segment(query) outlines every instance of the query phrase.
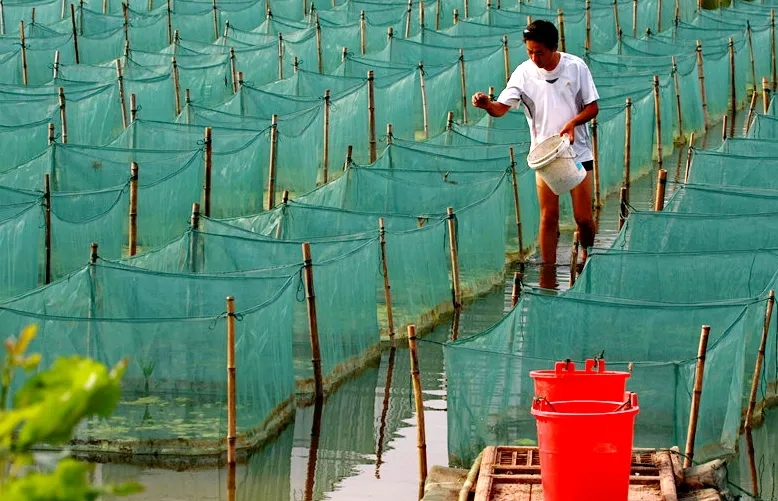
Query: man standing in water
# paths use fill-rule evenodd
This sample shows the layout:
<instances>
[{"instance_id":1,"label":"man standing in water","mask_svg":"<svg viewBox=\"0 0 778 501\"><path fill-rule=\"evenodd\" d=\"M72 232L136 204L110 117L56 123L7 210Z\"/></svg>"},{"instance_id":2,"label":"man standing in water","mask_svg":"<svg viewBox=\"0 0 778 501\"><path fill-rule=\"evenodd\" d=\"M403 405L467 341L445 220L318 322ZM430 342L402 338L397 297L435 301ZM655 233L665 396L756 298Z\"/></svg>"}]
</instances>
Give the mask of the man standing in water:
<instances>
[{"instance_id":1,"label":"man standing in water","mask_svg":"<svg viewBox=\"0 0 778 501\"><path fill-rule=\"evenodd\" d=\"M586 252L593 244L596 230L592 215L592 182L593 156L590 138L585 124L598 114L598 94L589 69L581 58L558 51L558 30L551 22L538 20L529 24L522 34L529 58L515 69L506 86L495 102L484 93L478 92L471 97L473 106L483 109L492 116L501 117L511 108L523 107L531 131L531 148L554 135L567 135L576 155L575 161L582 164L587 173L583 182L571 190L573 212L579 230L580 242L584 250L582 262L586 259ZM558 239L559 199L536 172L536 185L540 208L540 220L539 239L542 263L540 287L553 288L556 282L555 266Z\"/></svg>"}]
</instances>

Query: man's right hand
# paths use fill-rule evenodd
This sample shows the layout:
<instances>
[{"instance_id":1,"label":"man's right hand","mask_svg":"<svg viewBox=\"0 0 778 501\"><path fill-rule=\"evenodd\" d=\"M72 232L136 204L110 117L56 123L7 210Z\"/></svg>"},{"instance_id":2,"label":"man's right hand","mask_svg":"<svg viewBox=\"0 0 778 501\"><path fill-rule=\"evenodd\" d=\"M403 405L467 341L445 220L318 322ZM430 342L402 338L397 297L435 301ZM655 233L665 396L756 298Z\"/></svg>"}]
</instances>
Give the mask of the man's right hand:
<instances>
[{"instance_id":1,"label":"man's right hand","mask_svg":"<svg viewBox=\"0 0 778 501\"><path fill-rule=\"evenodd\" d=\"M479 108L486 109L491 102L491 101L488 95L481 92L476 92L472 97L472 106Z\"/></svg>"}]
</instances>

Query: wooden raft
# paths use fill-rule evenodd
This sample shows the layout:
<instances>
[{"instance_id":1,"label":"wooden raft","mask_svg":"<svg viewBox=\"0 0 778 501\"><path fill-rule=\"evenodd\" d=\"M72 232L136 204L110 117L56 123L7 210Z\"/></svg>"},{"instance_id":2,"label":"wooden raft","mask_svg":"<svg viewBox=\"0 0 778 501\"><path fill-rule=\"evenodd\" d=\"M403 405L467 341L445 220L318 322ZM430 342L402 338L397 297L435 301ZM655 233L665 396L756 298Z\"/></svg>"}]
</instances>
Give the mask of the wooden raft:
<instances>
[{"instance_id":1,"label":"wooden raft","mask_svg":"<svg viewBox=\"0 0 778 501\"><path fill-rule=\"evenodd\" d=\"M543 497L540 472L540 459L537 447L506 446L491 446L485 448L477 481L474 501L541 501ZM630 483L629 501L677 501L676 485L670 452L651 449L634 449Z\"/></svg>"}]
</instances>

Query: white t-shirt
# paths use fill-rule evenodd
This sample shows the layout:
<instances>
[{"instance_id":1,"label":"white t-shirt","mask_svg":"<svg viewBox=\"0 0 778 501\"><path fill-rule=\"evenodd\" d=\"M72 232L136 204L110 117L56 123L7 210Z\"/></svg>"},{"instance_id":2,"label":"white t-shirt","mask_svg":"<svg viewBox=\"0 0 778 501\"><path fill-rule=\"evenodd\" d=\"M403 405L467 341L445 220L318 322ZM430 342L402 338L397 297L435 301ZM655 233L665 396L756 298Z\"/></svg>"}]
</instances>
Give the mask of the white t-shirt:
<instances>
[{"instance_id":1,"label":"white t-shirt","mask_svg":"<svg viewBox=\"0 0 778 501\"><path fill-rule=\"evenodd\" d=\"M537 67L531 60L525 61L514 70L506 86L497 99L500 103L516 108L523 106L530 128L532 148L547 138L559 133L567 122L574 118L585 106L600 99L590 71L582 59L569 53L559 52L561 57L557 66L550 72ZM591 143L586 125L580 125L575 128L575 140L573 145L577 163L593 160Z\"/></svg>"}]
</instances>

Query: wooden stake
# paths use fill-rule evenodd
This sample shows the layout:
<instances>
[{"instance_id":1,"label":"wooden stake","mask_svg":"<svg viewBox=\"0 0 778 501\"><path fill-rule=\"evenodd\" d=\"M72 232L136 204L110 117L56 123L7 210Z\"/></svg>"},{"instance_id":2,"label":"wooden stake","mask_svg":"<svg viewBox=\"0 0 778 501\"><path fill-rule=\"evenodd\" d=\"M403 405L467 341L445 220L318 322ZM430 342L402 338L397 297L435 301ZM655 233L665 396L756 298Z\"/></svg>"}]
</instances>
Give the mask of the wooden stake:
<instances>
[{"instance_id":1,"label":"wooden stake","mask_svg":"<svg viewBox=\"0 0 778 501\"><path fill-rule=\"evenodd\" d=\"M421 96L422 107L423 125L423 131L425 140L429 138L429 130L428 111L427 96L425 82L425 74L423 66L423 62L419 62L418 68L419 70L419 76Z\"/></svg>"},{"instance_id":2,"label":"wooden stake","mask_svg":"<svg viewBox=\"0 0 778 501\"><path fill-rule=\"evenodd\" d=\"M311 428L311 435L306 468L305 488L302 501L312 501L315 499L314 494L314 489L316 482L316 475L321 429L323 405L324 399L319 397L314 399L314 406L312 423Z\"/></svg>"},{"instance_id":3,"label":"wooden stake","mask_svg":"<svg viewBox=\"0 0 778 501\"><path fill-rule=\"evenodd\" d=\"M123 1L121 5L122 6L123 20L123 28L125 44L129 42L129 33L128 4Z\"/></svg>"},{"instance_id":4,"label":"wooden stake","mask_svg":"<svg viewBox=\"0 0 778 501\"><path fill-rule=\"evenodd\" d=\"M361 9L360 16L360 47L361 55L365 55L366 51L366 22L365 11Z\"/></svg>"},{"instance_id":5,"label":"wooden stake","mask_svg":"<svg viewBox=\"0 0 778 501\"><path fill-rule=\"evenodd\" d=\"M174 98L175 112L176 116L180 115L181 111L180 86L179 72L177 64L176 58L174 55L172 58L172 64L174 87Z\"/></svg>"},{"instance_id":6,"label":"wooden stake","mask_svg":"<svg viewBox=\"0 0 778 501\"><path fill-rule=\"evenodd\" d=\"M661 170L663 165L662 131L661 126L661 117L660 94L660 85L659 78L656 74L653 78L654 102L655 119L656 125L655 129L656 137L656 145L658 169Z\"/></svg>"},{"instance_id":7,"label":"wooden stake","mask_svg":"<svg viewBox=\"0 0 778 501\"><path fill-rule=\"evenodd\" d=\"M750 124L752 119L756 104L758 93L755 89L751 97L751 101L748 110L744 126L744 136L748 135L750 128Z\"/></svg>"},{"instance_id":8,"label":"wooden stake","mask_svg":"<svg viewBox=\"0 0 778 501\"><path fill-rule=\"evenodd\" d=\"M63 87L59 87L58 92L58 98L60 111L61 131L62 143L67 145L68 133L67 126L66 103L65 95Z\"/></svg>"},{"instance_id":9,"label":"wooden stake","mask_svg":"<svg viewBox=\"0 0 778 501\"><path fill-rule=\"evenodd\" d=\"M591 0L586 0L585 7L585 52L587 56L591 50Z\"/></svg>"},{"instance_id":10,"label":"wooden stake","mask_svg":"<svg viewBox=\"0 0 778 501\"><path fill-rule=\"evenodd\" d=\"M96 264L97 261L99 257L98 254L98 244L93 242L90 246L90 264Z\"/></svg>"},{"instance_id":11,"label":"wooden stake","mask_svg":"<svg viewBox=\"0 0 778 501\"><path fill-rule=\"evenodd\" d=\"M393 317L391 289L386 256L386 244L385 233L384 218L379 218L379 232L381 252L382 270L387 317L390 341L393 348L395 345L395 333Z\"/></svg>"},{"instance_id":12,"label":"wooden stake","mask_svg":"<svg viewBox=\"0 0 778 501\"><path fill-rule=\"evenodd\" d=\"M517 230L518 248L519 257L523 255L524 247L523 242L521 214L520 207L520 203L516 170L516 165L514 148L511 146L509 149L510 163L512 182L514 205L515 218Z\"/></svg>"},{"instance_id":13,"label":"wooden stake","mask_svg":"<svg viewBox=\"0 0 778 501\"><path fill-rule=\"evenodd\" d=\"M593 169L594 191L594 203L596 208L602 207L600 186L599 163L599 153L598 130L598 123L595 117L591 122L591 126L593 150Z\"/></svg>"},{"instance_id":14,"label":"wooden stake","mask_svg":"<svg viewBox=\"0 0 778 501\"><path fill-rule=\"evenodd\" d=\"M468 19L470 17L469 14L469 0L463 0L463 12L465 19Z\"/></svg>"},{"instance_id":15,"label":"wooden stake","mask_svg":"<svg viewBox=\"0 0 778 501\"><path fill-rule=\"evenodd\" d=\"M689 424L684 456L684 468L691 467L694 454L694 444L698 421L700 402L703 386L703 379L708 340L710 329L708 325L703 325L701 333L695 374Z\"/></svg>"},{"instance_id":16,"label":"wooden stake","mask_svg":"<svg viewBox=\"0 0 778 501\"><path fill-rule=\"evenodd\" d=\"M367 72L368 88L368 111L369 133L369 159L370 163L375 162L377 157L376 146L375 112L374 80L374 73L372 69Z\"/></svg>"},{"instance_id":17,"label":"wooden stake","mask_svg":"<svg viewBox=\"0 0 778 501\"><path fill-rule=\"evenodd\" d=\"M502 42L503 49L504 63L505 78L506 82L510 79L511 72L510 67L510 60L508 44L508 39L507 35L503 35Z\"/></svg>"},{"instance_id":18,"label":"wooden stake","mask_svg":"<svg viewBox=\"0 0 778 501\"><path fill-rule=\"evenodd\" d=\"M228 19L225 23L225 27L223 35L224 41L225 46L227 41L226 39L229 37L230 23Z\"/></svg>"},{"instance_id":19,"label":"wooden stake","mask_svg":"<svg viewBox=\"0 0 778 501\"><path fill-rule=\"evenodd\" d=\"M722 124L722 141L726 141L727 137L727 129L728 115L724 115L723 117Z\"/></svg>"},{"instance_id":20,"label":"wooden stake","mask_svg":"<svg viewBox=\"0 0 778 501\"><path fill-rule=\"evenodd\" d=\"M353 145L348 145L347 148L347 152L346 159L344 163L344 169L343 167L344 172L347 171L352 162L352 159Z\"/></svg>"},{"instance_id":21,"label":"wooden stake","mask_svg":"<svg viewBox=\"0 0 778 501\"><path fill-rule=\"evenodd\" d=\"M749 20L747 20L746 24L747 30L746 29L750 63L750 69L752 86L750 90L754 93L756 93L757 85L757 79L755 67L755 61L753 44L752 39L752 32Z\"/></svg>"},{"instance_id":22,"label":"wooden stake","mask_svg":"<svg viewBox=\"0 0 778 501\"><path fill-rule=\"evenodd\" d=\"M236 501L236 493L237 489L236 474L237 471L236 464L228 464L227 473L227 501Z\"/></svg>"},{"instance_id":23,"label":"wooden stake","mask_svg":"<svg viewBox=\"0 0 778 501\"><path fill-rule=\"evenodd\" d=\"M284 78L283 66L284 48L284 42L282 33L279 33L278 36L277 50L278 68L278 79L280 80Z\"/></svg>"},{"instance_id":24,"label":"wooden stake","mask_svg":"<svg viewBox=\"0 0 778 501\"><path fill-rule=\"evenodd\" d=\"M387 30L387 40L390 41L393 39L393 29L392 27L388 27Z\"/></svg>"},{"instance_id":25,"label":"wooden stake","mask_svg":"<svg viewBox=\"0 0 778 501\"><path fill-rule=\"evenodd\" d=\"M45 272L44 283L48 285L51 281L51 199L50 176L48 173L44 175L44 193L43 197L45 224ZM53 134L53 124L49 124L50 138ZM50 140L50 144L54 141Z\"/></svg>"},{"instance_id":26,"label":"wooden stake","mask_svg":"<svg viewBox=\"0 0 778 501\"><path fill-rule=\"evenodd\" d=\"M662 29L662 7L661 2L658 2L657 9L657 32L660 32Z\"/></svg>"},{"instance_id":27,"label":"wooden stake","mask_svg":"<svg viewBox=\"0 0 778 501\"><path fill-rule=\"evenodd\" d=\"M627 191L626 187L620 187L620 206L618 226L619 231L621 230L628 215L627 196Z\"/></svg>"},{"instance_id":28,"label":"wooden stake","mask_svg":"<svg viewBox=\"0 0 778 501\"><path fill-rule=\"evenodd\" d=\"M171 0L166 0L167 4L167 25L168 39L169 45L173 45L173 36L172 21L172 17Z\"/></svg>"},{"instance_id":29,"label":"wooden stake","mask_svg":"<svg viewBox=\"0 0 778 501\"><path fill-rule=\"evenodd\" d=\"M515 307L519 300L521 291L522 273L520 272L515 272L514 275L512 287L511 302L511 308Z\"/></svg>"},{"instance_id":30,"label":"wooden stake","mask_svg":"<svg viewBox=\"0 0 778 501\"><path fill-rule=\"evenodd\" d=\"M348 48L344 46L342 50L342 54L341 61L344 62L345 62L348 56Z\"/></svg>"},{"instance_id":31,"label":"wooden stake","mask_svg":"<svg viewBox=\"0 0 778 501\"><path fill-rule=\"evenodd\" d=\"M115 59L115 65L119 90L119 96L122 119L123 127L126 129L128 125L127 106L126 108L125 92L123 79L122 68L120 59Z\"/></svg>"},{"instance_id":32,"label":"wooden stake","mask_svg":"<svg viewBox=\"0 0 778 501\"><path fill-rule=\"evenodd\" d=\"M620 43L621 40L622 30L619 19L618 3L617 0L613 0L613 4L614 20L616 33L618 39Z\"/></svg>"},{"instance_id":33,"label":"wooden stake","mask_svg":"<svg viewBox=\"0 0 778 501\"><path fill-rule=\"evenodd\" d=\"M49 123L48 126L48 140L47 144L50 145L54 144L55 140L55 127L54 123Z\"/></svg>"},{"instance_id":34,"label":"wooden stake","mask_svg":"<svg viewBox=\"0 0 778 501\"><path fill-rule=\"evenodd\" d=\"M685 141L685 136L683 130L682 108L681 104L680 87L677 67L676 60L676 56L672 56L672 71L674 83L676 100L677 118L679 129L679 141Z\"/></svg>"},{"instance_id":35,"label":"wooden stake","mask_svg":"<svg viewBox=\"0 0 778 501\"><path fill-rule=\"evenodd\" d=\"M396 348L392 346L389 351L383 397L379 428L378 432L376 456L376 467L375 472L376 478L379 478L380 472L380 468L383 462L382 458L385 438L385 433L391 393L396 352Z\"/></svg>"},{"instance_id":36,"label":"wooden stake","mask_svg":"<svg viewBox=\"0 0 778 501\"><path fill-rule=\"evenodd\" d=\"M457 242L456 227L456 220L453 207L447 207L447 213L449 236L449 241L452 265L452 275L454 294L454 306L455 310L459 310L461 308L462 300L459 267Z\"/></svg>"},{"instance_id":37,"label":"wooden stake","mask_svg":"<svg viewBox=\"0 0 778 501\"><path fill-rule=\"evenodd\" d=\"M315 28L316 40L317 53L318 67L318 71L320 74L323 73L322 48L322 43L321 26L319 22L319 17L317 13L316 18Z\"/></svg>"},{"instance_id":38,"label":"wooden stake","mask_svg":"<svg viewBox=\"0 0 778 501\"><path fill-rule=\"evenodd\" d=\"M626 98L625 115L625 139L624 162L624 174L623 185L626 189L626 201L629 202L629 194L631 171L631 145L632 111L632 102L631 98Z\"/></svg>"},{"instance_id":39,"label":"wooden stake","mask_svg":"<svg viewBox=\"0 0 778 501\"><path fill-rule=\"evenodd\" d=\"M299 66L298 56L294 56L293 63L293 72L296 73L298 72Z\"/></svg>"},{"instance_id":40,"label":"wooden stake","mask_svg":"<svg viewBox=\"0 0 778 501\"><path fill-rule=\"evenodd\" d=\"M466 79L465 62L464 58L463 49L459 48L459 53L460 80L461 92L461 97L463 109L463 123L468 123L468 103L466 87Z\"/></svg>"},{"instance_id":41,"label":"wooden stake","mask_svg":"<svg viewBox=\"0 0 778 501\"><path fill-rule=\"evenodd\" d=\"M751 434L753 414L756 407L757 392L765 358L766 346L768 336L772 313L775 301L775 290L770 290L768 297L765 317L758 354L752 380L749 402L745 418L744 429L747 435ZM758 480L753 439L747 441L750 471L751 471L752 491L757 499L759 495L758 488L759 484Z\"/></svg>"},{"instance_id":42,"label":"wooden stake","mask_svg":"<svg viewBox=\"0 0 778 501\"><path fill-rule=\"evenodd\" d=\"M770 88L767 77L763 77L762 82L763 106L763 114L767 114L769 110L770 100Z\"/></svg>"},{"instance_id":43,"label":"wooden stake","mask_svg":"<svg viewBox=\"0 0 778 501\"><path fill-rule=\"evenodd\" d=\"M219 36L219 26L218 15L217 0L212 0L213 10L213 20L214 36L214 40L218 40Z\"/></svg>"},{"instance_id":44,"label":"wooden stake","mask_svg":"<svg viewBox=\"0 0 778 501\"><path fill-rule=\"evenodd\" d=\"M775 21L775 9L771 9L770 13L771 47L771 66L772 88L774 92L778 85L778 80L776 60L776 44Z\"/></svg>"},{"instance_id":45,"label":"wooden stake","mask_svg":"<svg viewBox=\"0 0 778 501\"><path fill-rule=\"evenodd\" d=\"M237 74L236 65L236 60L234 48L230 48L230 60L231 74L233 93L236 94L238 90Z\"/></svg>"},{"instance_id":46,"label":"wooden stake","mask_svg":"<svg viewBox=\"0 0 778 501\"><path fill-rule=\"evenodd\" d=\"M422 38L422 42L423 40L425 28L425 4L422 0L419 4L419 13L420 31Z\"/></svg>"},{"instance_id":47,"label":"wooden stake","mask_svg":"<svg viewBox=\"0 0 778 501\"><path fill-rule=\"evenodd\" d=\"M632 19L633 37L637 37L637 20L638 2L637 0L633 0L632 3Z\"/></svg>"},{"instance_id":48,"label":"wooden stake","mask_svg":"<svg viewBox=\"0 0 778 501\"><path fill-rule=\"evenodd\" d=\"M322 160L323 174L323 182L328 183L329 148L330 130L330 110L331 106L330 101L330 90L326 88L324 96L324 114L323 147L323 156Z\"/></svg>"},{"instance_id":49,"label":"wooden stake","mask_svg":"<svg viewBox=\"0 0 778 501\"><path fill-rule=\"evenodd\" d=\"M662 211L664 207L666 188L667 172L665 169L661 169L658 171L656 192L654 204L654 211Z\"/></svg>"},{"instance_id":50,"label":"wooden stake","mask_svg":"<svg viewBox=\"0 0 778 501\"><path fill-rule=\"evenodd\" d=\"M734 115L737 109L736 82L735 69L735 57L734 42L733 38L729 38L728 44L729 54L730 80L730 110L734 117Z\"/></svg>"},{"instance_id":51,"label":"wooden stake","mask_svg":"<svg viewBox=\"0 0 778 501\"><path fill-rule=\"evenodd\" d=\"M453 130L454 120L454 113L450 110L447 114L446 130L449 131Z\"/></svg>"},{"instance_id":52,"label":"wooden stake","mask_svg":"<svg viewBox=\"0 0 778 501\"><path fill-rule=\"evenodd\" d=\"M408 0L406 15L404 36L406 39L410 37L411 26L412 8L412 0Z\"/></svg>"},{"instance_id":53,"label":"wooden stake","mask_svg":"<svg viewBox=\"0 0 778 501\"><path fill-rule=\"evenodd\" d=\"M309 242L302 243L302 248L304 263L304 280L305 284L308 314L308 321L310 337L315 388L315 397L323 397L323 388L321 358L318 329L314 288L314 281L310 248Z\"/></svg>"},{"instance_id":54,"label":"wooden stake","mask_svg":"<svg viewBox=\"0 0 778 501\"><path fill-rule=\"evenodd\" d=\"M440 18L441 6L441 2L437 1L436 3L435 1L435 30L438 31L440 30Z\"/></svg>"},{"instance_id":55,"label":"wooden stake","mask_svg":"<svg viewBox=\"0 0 778 501\"><path fill-rule=\"evenodd\" d=\"M131 162L130 190L129 191L129 235L128 248L129 256L134 256L137 252L137 209L138 187L138 164L135 162Z\"/></svg>"},{"instance_id":56,"label":"wooden stake","mask_svg":"<svg viewBox=\"0 0 778 501\"><path fill-rule=\"evenodd\" d=\"M456 25L459 21L459 11L458 9L454 9L453 12L453 24Z\"/></svg>"},{"instance_id":57,"label":"wooden stake","mask_svg":"<svg viewBox=\"0 0 778 501\"><path fill-rule=\"evenodd\" d=\"M123 54L125 60L128 60L130 56L130 48L129 41L125 41L124 45Z\"/></svg>"},{"instance_id":58,"label":"wooden stake","mask_svg":"<svg viewBox=\"0 0 778 501\"><path fill-rule=\"evenodd\" d=\"M235 355L235 315L234 298L230 296L226 298L227 304L227 376L228 412L227 451L227 463L233 466L236 462L236 441L237 437L236 400L236 378Z\"/></svg>"},{"instance_id":59,"label":"wooden stake","mask_svg":"<svg viewBox=\"0 0 778 501\"><path fill-rule=\"evenodd\" d=\"M203 207L203 215L210 218L211 200L211 184L212 162L212 127L206 127L205 130L204 140L205 168L204 184Z\"/></svg>"},{"instance_id":60,"label":"wooden stake","mask_svg":"<svg viewBox=\"0 0 778 501\"><path fill-rule=\"evenodd\" d=\"M58 79L59 66L60 52L57 50L54 55L53 74L53 79L56 80Z\"/></svg>"},{"instance_id":61,"label":"wooden stake","mask_svg":"<svg viewBox=\"0 0 778 501\"><path fill-rule=\"evenodd\" d=\"M22 70L22 75L23 85L28 85L27 56L26 49L27 51L25 40L25 28L23 19L20 23L20 34L21 48Z\"/></svg>"},{"instance_id":62,"label":"wooden stake","mask_svg":"<svg viewBox=\"0 0 778 501\"><path fill-rule=\"evenodd\" d=\"M427 477L426 431L425 428L424 407L419 367L417 342L415 325L408 325L408 333L411 371L415 406L417 418L417 438L420 490L422 490Z\"/></svg>"},{"instance_id":63,"label":"wooden stake","mask_svg":"<svg viewBox=\"0 0 778 501\"><path fill-rule=\"evenodd\" d=\"M685 178L684 182L688 184L688 180L690 172L693 153L694 132L691 132L688 145L687 156L686 166L685 173Z\"/></svg>"},{"instance_id":64,"label":"wooden stake","mask_svg":"<svg viewBox=\"0 0 778 501\"><path fill-rule=\"evenodd\" d=\"M138 109L137 110L136 96L133 92L130 96L130 122L132 123L136 121L137 117L137 113Z\"/></svg>"},{"instance_id":65,"label":"wooden stake","mask_svg":"<svg viewBox=\"0 0 778 501\"><path fill-rule=\"evenodd\" d=\"M704 80L705 79L703 64L703 60L702 45L700 40L697 40L696 49L696 53L698 74L700 93L702 104L705 131L708 129L709 118L708 113L706 93Z\"/></svg>"},{"instance_id":66,"label":"wooden stake","mask_svg":"<svg viewBox=\"0 0 778 501\"><path fill-rule=\"evenodd\" d=\"M559 8L557 11L558 22L559 44L560 49L562 52L566 52L565 33L565 26L563 9Z\"/></svg>"},{"instance_id":67,"label":"wooden stake","mask_svg":"<svg viewBox=\"0 0 778 501\"><path fill-rule=\"evenodd\" d=\"M276 188L275 186L277 162L277 143L278 139L277 124L278 115L273 114L271 118L270 141L270 154L269 163L268 186L268 203L267 210L272 210L275 206L275 196Z\"/></svg>"},{"instance_id":68,"label":"wooden stake","mask_svg":"<svg viewBox=\"0 0 778 501\"><path fill-rule=\"evenodd\" d=\"M71 20L72 30L74 49L75 63L80 64L79 50L78 45L78 37L76 25L75 14L75 9L73 4L71 2L70 6Z\"/></svg>"},{"instance_id":69,"label":"wooden stake","mask_svg":"<svg viewBox=\"0 0 778 501\"><path fill-rule=\"evenodd\" d=\"M3 2L4 1L0 0L0 35L4 35L6 34L5 25L5 16L4 11ZM63 6L63 11L64 9L64 4ZM63 16L64 18L64 13Z\"/></svg>"},{"instance_id":70,"label":"wooden stake","mask_svg":"<svg viewBox=\"0 0 778 501\"><path fill-rule=\"evenodd\" d=\"M189 259L189 268L190 272L195 273L198 271L198 252L199 248L197 234L197 230L199 230L200 204L195 202L192 206L192 211L190 219L190 227L192 231L190 238Z\"/></svg>"}]
</instances>

